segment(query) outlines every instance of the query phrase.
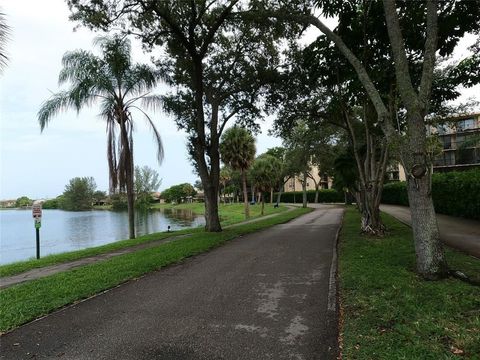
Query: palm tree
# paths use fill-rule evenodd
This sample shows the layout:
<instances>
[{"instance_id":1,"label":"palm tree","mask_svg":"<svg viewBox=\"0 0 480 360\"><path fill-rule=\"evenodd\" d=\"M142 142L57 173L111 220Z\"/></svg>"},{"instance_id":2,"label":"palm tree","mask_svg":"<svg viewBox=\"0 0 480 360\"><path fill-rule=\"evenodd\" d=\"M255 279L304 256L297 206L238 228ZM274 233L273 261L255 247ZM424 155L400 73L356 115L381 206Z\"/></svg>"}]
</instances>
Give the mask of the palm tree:
<instances>
[{"instance_id":1,"label":"palm tree","mask_svg":"<svg viewBox=\"0 0 480 360\"><path fill-rule=\"evenodd\" d=\"M69 89L55 94L41 105L38 115L41 131L43 131L52 117L61 111L72 107L78 112L84 107L99 101L101 108L100 116L106 121L107 137L107 153L110 182L110 192L126 191L127 195L129 222L129 238L135 238L134 209L134 197L133 124L132 110L134 109L142 113L153 132L157 148L157 156L160 164L163 159L163 148L160 135L152 120L148 115L137 103L155 110L160 104L161 100L160 96L148 93L157 85L159 78L158 73L148 65L131 63L131 46L129 40L116 35L112 37L100 37L94 40L94 44L100 47L102 55L99 57L90 52L83 50L68 52L63 56L62 62L63 68L59 75L59 84L70 83Z\"/></svg>"},{"instance_id":2,"label":"palm tree","mask_svg":"<svg viewBox=\"0 0 480 360\"><path fill-rule=\"evenodd\" d=\"M247 195L246 172L254 160L256 150L254 138L250 132L244 128L238 127L234 127L226 130L222 136L220 146L220 150L222 161L233 169L241 172L245 210L245 217L249 219L249 207Z\"/></svg>"},{"instance_id":3,"label":"palm tree","mask_svg":"<svg viewBox=\"0 0 480 360\"><path fill-rule=\"evenodd\" d=\"M226 203L226 189L227 185L230 181L232 177L231 170L231 169L227 167L223 167L220 171L219 180L220 183L223 187L223 199L225 205Z\"/></svg>"},{"instance_id":4,"label":"palm tree","mask_svg":"<svg viewBox=\"0 0 480 360\"><path fill-rule=\"evenodd\" d=\"M5 51L5 46L10 34L10 28L7 24L5 17L5 15L0 9L0 74L6 65L8 58Z\"/></svg>"},{"instance_id":5,"label":"palm tree","mask_svg":"<svg viewBox=\"0 0 480 360\"><path fill-rule=\"evenodd\" d=\"M257 189L262 193L261 198L262 203L261 210L261 215L264 215L264 208L265 198L264 193L272 189L278 181L278 170L281 166L281 161L271 155L267 154L263 154L256 158L250 170L250 174L252 181Z\"/></svg>"}]
</instances>

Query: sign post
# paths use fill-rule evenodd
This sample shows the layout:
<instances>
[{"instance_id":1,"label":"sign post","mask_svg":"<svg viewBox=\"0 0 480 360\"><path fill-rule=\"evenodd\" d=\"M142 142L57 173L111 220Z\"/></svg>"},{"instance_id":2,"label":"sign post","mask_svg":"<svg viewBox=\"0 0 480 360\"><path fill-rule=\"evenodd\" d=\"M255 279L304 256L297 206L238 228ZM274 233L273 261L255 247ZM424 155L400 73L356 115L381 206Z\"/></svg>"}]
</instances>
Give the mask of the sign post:
<instances>
[{"instance_id":1,"label":"sign post","mask_svg":"<svg viewBox=\"0 0 480 360\"><path fill-rule=\"evenodd\" d=\"M42 213L42 207L41 203L34 203L32 207L32 215L34 219L34 223L36 232L36 258L40 260L40 232Z\"/></svg>"}]
</instances>

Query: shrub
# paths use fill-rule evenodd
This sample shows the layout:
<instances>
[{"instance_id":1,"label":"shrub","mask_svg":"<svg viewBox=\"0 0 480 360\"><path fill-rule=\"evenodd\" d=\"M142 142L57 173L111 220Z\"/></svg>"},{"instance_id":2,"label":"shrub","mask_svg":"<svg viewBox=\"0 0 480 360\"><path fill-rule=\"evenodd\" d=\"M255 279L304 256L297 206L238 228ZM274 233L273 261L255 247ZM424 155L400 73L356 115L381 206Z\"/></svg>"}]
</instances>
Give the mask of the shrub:
<instances>
[{"instance_id":1,"label":"shrub","mask_svg":"<svg viewBox=\"0 0 480 360\"><path fill-rule=\"evenodd\" d=\"M126 194L122 193L118 193L120 194L114 194L110 196L110 200L112 205L112 210L117 211L122 211L127 209L128 207L127 198Z\"/></svg>"},{"instance_id":2,"label":"shrub","mask_svg":"<svg viewBox=\"0 0 480 360\"><path fill-rule=\"evenodd\" d=\"M43 202L42 207L44 209L57 209L58 207L58 200L56 197L55 199L45 200L47 201Z\"/></svg>"},{"instance_id":3,"label":"shrub","mask_svg":"<svg viewBox=\"0 0 480 360\"><path fill-rule=\"evenodd\" d=\"M435 173L432 180L432 193L435 209L437 213L475 219L480 219L480 169L469 170L471 171L459 172ZM404 205L408 207L408 202L407 191L405 182L394 183L386 184L383 191L382 202L388 204Z\"/></svg>"}]
</instances>

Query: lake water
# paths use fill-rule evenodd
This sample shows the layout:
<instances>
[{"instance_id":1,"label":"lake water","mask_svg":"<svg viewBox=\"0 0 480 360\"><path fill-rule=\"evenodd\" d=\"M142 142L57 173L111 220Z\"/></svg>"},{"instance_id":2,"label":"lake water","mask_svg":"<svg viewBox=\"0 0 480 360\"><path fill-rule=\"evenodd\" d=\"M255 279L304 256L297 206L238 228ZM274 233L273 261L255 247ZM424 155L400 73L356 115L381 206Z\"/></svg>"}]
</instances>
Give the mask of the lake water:
<instances>
[{"instance_id":1,"label":"lake water","mask_svg":"<svg viewBox=\"0 0 480 360\"><path fill-rule=\"evenodd\" d=\"M105 210L98 210L79 212L71 212L59 210L43 210L42 221L42 226L40 230L40 252L41 256L93 247L128 238L128 212L117 212ZM36 253L35 230L31 210L0 210L0 264L4 264L28 259L34 257ZM191 210L169 209L162 209L136 214L136 236L157 232L166 231L169 224L173 230L205 225L204 215L196 215Z\"/></svg>"}]
</instances>

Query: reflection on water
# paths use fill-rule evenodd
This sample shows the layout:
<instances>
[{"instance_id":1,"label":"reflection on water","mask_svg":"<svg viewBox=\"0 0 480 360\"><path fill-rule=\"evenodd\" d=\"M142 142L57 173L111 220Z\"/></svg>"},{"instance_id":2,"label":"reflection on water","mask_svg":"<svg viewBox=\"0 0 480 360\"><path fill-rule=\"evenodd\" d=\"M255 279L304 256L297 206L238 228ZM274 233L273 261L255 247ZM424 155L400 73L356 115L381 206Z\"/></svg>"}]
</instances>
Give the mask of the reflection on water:
<instances>
[{"instance_id":1,"label":"reflection on water","mask_svg":"<svg viewBox=\"0 0 480 360\"><path fill-rule=\"evenodd\" d=\"M42 227L40 231L41 247L41 255L57 253L101 245L128 238L128 212L99 211L69 212L58 210L43 210ZM0 215L0 264L29 259L35 255L35 231L32 216L30 210L1 210ZM136 213L136 236L157 232L166 231L169 225L174 230L204 225L205 221L203 216L197 215L190 210L174 209L163 209Z\"/></svg>"}]
</instances>

